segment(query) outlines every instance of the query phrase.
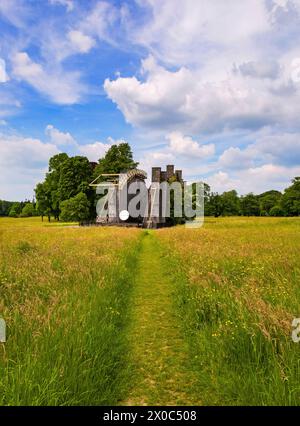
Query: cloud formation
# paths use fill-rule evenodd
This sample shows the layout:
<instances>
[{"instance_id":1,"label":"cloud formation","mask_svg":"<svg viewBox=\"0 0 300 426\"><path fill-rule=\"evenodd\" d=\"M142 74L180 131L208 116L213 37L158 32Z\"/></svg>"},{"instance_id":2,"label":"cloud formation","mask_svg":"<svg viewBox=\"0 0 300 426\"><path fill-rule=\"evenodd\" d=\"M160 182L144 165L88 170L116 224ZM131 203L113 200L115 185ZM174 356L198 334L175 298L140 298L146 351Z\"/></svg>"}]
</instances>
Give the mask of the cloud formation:
<instances>
[{"instance_id":1,"label":"cloud formation","mask_svg":"<svg viewBox=\"0 0 300 426\"><path fill-rule=\"evenodd\" d=\"M69 145L77 145L76 141L75 140L71 135L69 132L64 133L57 129L52 125L48 124L45 130L45 134L49 137L50 143L51 143L57 146L63 146L65 147Z\"/></svg>"},{"instance_id":2,"label":"cloud formation","mask_svg":"<svg viewBox=\"0 0 300 426\"><path fill-rule=\"evenodd\" d=\"M28 138L18 134L0 133L0 164L1 172L0 176L1 198L12 200L20 199L24 198L24 193L28 197L33 197L34 193L34 188L37 182L42 180L46 171L49 158L59 152L57 148L52 144L48 143L44 143L38 139Z\"/></svg>"},{"instance_id":3,"label":"cloud formation","mask_svg":"<svg viewBox=\"0 0 300 426\"><path fill-rule=\"evenodd\" d=\"M172 132L165 137L169 140L169 148L171 152L187 157L195 157L200 159L204 159L204 158L213 156L215 152L215 148L214 144L201 145L196 141L191 138L192 137L182 135L180 132Z\"/></svg>"},{"instance_id":4,"label":"cloud formation","mask_svg":"<svg viewBox=\"0 0 300 426\"><path fill-rule=\"evenodd\" d=\"M104 88L110 98L116 103L128 122L135 126L163 129L174 129L186 132L201 132L216 133L229 128L259 129L264 126L277 124L288 125L298 125L298 119L300 112L300 84L291 80L290 76L282 75L272 82L261 80L261 77L275 77L279 69L269 64L260 66L256 63L241 64L242 75L238 75L234 69L228 67L226 79L211 80L202 78L200 71L190 70L184 67L176 71L169 71L158 64L152 56L142 61L141 72L145 79L138 79L134 77L119 77L114 80L105 79ZM250 72L253 77L259 77L256 81L247 78Z\"/></svg>"},{"instance_id":5,"label":"cloud formation","mask_svg":"<svg viewBox=\"0 0 300 426\"><path fill-rule=\"evenodd\" d=\"M90 37L77 30L70 30L68 34L68 38L73 46L81 53L88 53L92 48L95 44L95 41Z\"/></svg>"},{"instance_id":6,"label":"cloud formation","mask_svg":"<svg viewBox=\"0 0 300 426\"><path fill-rule=\"evenodd\" d=\"M80 154L85 156L91 161L97 162L100 158L102 158L111 146L110 144L100 142L96 142L91 144L80 145L78 148Z\"/></svg>"},{"instance_id":7,"label":"cloud formation","mask_svg":"<svg viewBox=\"0 0 300 426\"><path fill-rule=\"evenodd\" d=\"M25 81L46 96L56 103L61 104L72 104L78 102L80 98L81 86L79 80L79 75L74 71L64 75L60 69L46 69L40 64L33 61L26 52L18 52L12 57L13 72L14 76L18 79Z\"/></svg>"},{"instance_id":8,"label":"cloud formation","mask_svg":"<svg viewBox=\"0 0 300 426\"><path fill-rule=\"evenodd\" d=\"M96 0L92 2L81 2L69 0L49 0L41 9L24 0L2 0L0 6L0 19L5 30L0 41L0 117L8 121L16 112L20 114L32 105L45 113L37 125L36 134L43 134L47 122L47 142L58 149L67 149L68 153L87 155L90 159L95 160L102 156L114 141L108 139L108 134L116 138L125 131L144 167L171 162L183 168L185 176L210 180L220 190L236 187L242 192L272 185L279 188L288 183L300 164L300 124L300 0L229 0L225 2L209 0L142 0L115 2ZM64 130L59 130L50 123L61 123L60 113L64 113Z\"/></svg>"}]
</instances>

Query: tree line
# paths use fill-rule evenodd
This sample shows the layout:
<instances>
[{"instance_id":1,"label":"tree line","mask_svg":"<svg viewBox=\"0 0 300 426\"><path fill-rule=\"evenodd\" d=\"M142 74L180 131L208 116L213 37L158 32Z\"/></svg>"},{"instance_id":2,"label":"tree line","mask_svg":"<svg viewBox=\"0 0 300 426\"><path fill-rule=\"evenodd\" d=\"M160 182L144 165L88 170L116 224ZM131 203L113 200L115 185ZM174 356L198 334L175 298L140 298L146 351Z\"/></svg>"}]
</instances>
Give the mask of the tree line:
<instances>
[{"instance_id":1,"label":"tree line","mask_svg":"<svg viewBox=\"0 0 300 426\"><path fill-rule=\"evenodd\" d=\"M64 153L58 154L50 158L48 171L43 182L37 184L35 191L36 200L20 202L0 201L0 216L20 217L41 216L42 221L46 216L50 222L52 216L57 220L70 221L94 220L96 213L96 192L88 184L102 173L117 173L136 168L139 164L133 160L132 150L127 142L117 145L112 145L103 158L96 163L91 163L85 156L77 156L71 157ZM240 197L235 190L227 191L222 193L212 192L210 186L204 183L205 211L206 216L300 216L300 177L295 177L290 186L282 192L271 190L258 195L251 193Z\"/></svg>"},{"instance_id":2,"label":"tree line","mask_svg":"<svg viewBox=\"0 0 300 426\"><path fill-rule=\"evenodd\" d=\"M280 191L274 190L267 191L258 195L251 193L239 197L235 190L228 191L221 194L211 192L210 187L205 184L205 215L218 217L221 216L263 216L300 216L300 177L296 177L292 180L292 184L281 193Z\"/></svg>"},{"instance_id":3,"label":"tree line","mask_svg":"<svg viewBox=\"0 0 300 426\"><path fill-rule=\"evenodd\" d=\"M31 200L27 200L19 202L14 202L10 201L0 200L0 217L2 216L3 217L7 216L16 218L17 217L24 217L39 216L39 213L37 209L37 204L35 200L29 201Z\"/></svg>"}]
</instances>

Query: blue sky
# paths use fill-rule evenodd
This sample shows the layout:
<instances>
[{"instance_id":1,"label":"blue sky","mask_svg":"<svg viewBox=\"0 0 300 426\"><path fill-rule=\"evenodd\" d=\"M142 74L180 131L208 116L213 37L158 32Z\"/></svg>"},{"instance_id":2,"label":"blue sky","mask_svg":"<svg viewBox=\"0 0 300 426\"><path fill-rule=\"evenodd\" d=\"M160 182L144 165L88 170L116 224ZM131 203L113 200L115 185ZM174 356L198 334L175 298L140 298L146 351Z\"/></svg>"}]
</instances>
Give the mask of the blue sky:
<instances>
[{"instance_id":1,"label":"blue sky","mask_svg":"<svg viewBox=\"0 0 300 426\"><path fill-rule=\"evenodd\" d=\"M283 189L300 170L300 0L198 0L127 0L122 1L72 0L0 0L0 198L13 200L33 196L33 187L43 178L50 155L65 151L72 155L85 155L94 161L102 157L112 144L125 140L132 146L135 157L147 172L151 166L164 166L171 163L183 169L186 180L204 179L216 191L236 189L242 194L252 191L258 193L270 189Z\"/></svg>"}]
</instances>

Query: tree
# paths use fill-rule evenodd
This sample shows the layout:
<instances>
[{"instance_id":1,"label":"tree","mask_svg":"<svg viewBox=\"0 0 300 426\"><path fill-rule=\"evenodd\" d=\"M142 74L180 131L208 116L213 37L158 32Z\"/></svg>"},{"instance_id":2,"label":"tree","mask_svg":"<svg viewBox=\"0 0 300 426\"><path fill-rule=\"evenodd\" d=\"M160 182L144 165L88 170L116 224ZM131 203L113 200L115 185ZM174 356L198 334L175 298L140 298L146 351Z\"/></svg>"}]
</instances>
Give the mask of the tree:
<instances>
[{"instance_id":1,"label":"tree","mask_svg":"<svg viewBox=\"0 0 300 426\"><path fill-rule=\"evenodd\" d=\"M280 201L282 196L281 192L275 190L271 190L261 194L257 196L259 201L260 215L263 216L270 215L270 210L275 206L280 204Z\"/></svg>"},{"instance_id":2,"label":"tree","mask_svg":"<svg viewBox=\"0 0 300 426\"><path fill-rule=\"evenodd\" d=\"M20 202L15 202L11 207L10 211L9 212L9 217L18 217L20 215L24 205L24 203Z\"/></svg>"},{"instance_id":3,"label":"tree","mask_svg":"<svg viewBox=\"0 0 300 426\"><path fill-rule=\"evenodd\" d=\"M61 200L60 194L60 190L59 185L62 172L62 165L70 159L66 153L60 153L50 158L49 163L49 172L47 173L45 181L47 193L47 197L50 201L51 204L50 209L55 219L59 219L59 215L60 211L59 205Z\"/></svg>"},{"instance_id":4,"label":"tree","mask_svg":"<svg viewBox=\"0 0 300 426\"><path fill-rule=\"evenodd\" d=\"M38 214L42 217L42 222L44 217L45 216L49 217L48 218L49 223L51 219L52 208L51 191L50 189L47 181L43 182L45 183L40 183L36 186L35 191L37 203L37 206L36 206Z\"/></svg>"},{"instance_id":5,"label":"tree","mask_svg":"<svg viewBox=\"0 0 300 426\"><path fill-rule=\"evenodd\" d=\"M300 214L300 177L295 177L292 181L292 185L285 190L281 200L281 206L285 214L289 216L299 216Z\"/></svg>"},{"instance_id":6,"label":"tree","mask_svg":"<svg viewBox=\"0 0 300 426\"><path fill-rule=\"evenodd\" d=\"M7 201L3 200L0 200L0 216L8 216L11 208L13 206L14 202Z\"/></svg>"},{"instance_id":7,"label":"tree","mask_svg":"<svg viewBox=\"0 0 300 426\"><path fill-rule=\"evenodd\" d=\"M211 194L211 189L209 185L205 183L204 184L204 215L207 216L213 216L213 210L210 202Z\"/></svg>"},{"instance_id":8,"label":"tree","mask_svg":"<svg viewBox=\"0 0 300 426\"><path fill-rule=\"evenodd\" d=\"M245 216L258 216L260 212L259 205L259 201L257 197L252 193L250 193L242 197L240 201L242 214Z\"/></svg>"},{"instance_id":9,"label":"tree","mask_svg":"<svg viewBox=\"0 0 300 426\"><path fill-rule=\"evenodd\" d=\"M60 170L62 164L69 158L67 154L65 153L62 153L55 155L49 159L49 173L52 173L57 172L58 176L57 181L58 183Z\"/></svg>"},{"instance_id":10,"label":"tree","mask_svg":"<svg viewBox=\"0 0 300 426\"><path fill-rule=\"evenodd\" d=\"M215 216L213 217L218 217L222 215L224 210L224 207L222 197L217 193L211 193L209 202L211 215Z\"/></svg>"},{"instance_id":11,"label":"tree","mask_svg":"<svg viewBox=\"0 0 300 426\"><path fill-rule=\"evenodd\" d=\"M89 185L92 180L93 176L93 170L91 165L89 161L86 157L80 156L76 156L69 158L61 164L60 171L60 176L58 186L58 198L60 204L63 201L71 198L82 192L83 193L87 194L91 191Z\"/></svg>"},{"instance_id":12,"label":"tree","mask_svg":"<svg viewBox=\"0 0 300 426\"><path fill-rule=\"evenodd\" d=\"M103 173L118 173L129 170L134 169L138 166L138 163L133 161L133 155L129 143L122 143L117 145L112 145L103 158L99 160L99 164L96 167L94 172L95 178Z\"/></svg>"},{"instance_id":13,"label":"tree","mask_svg":"<svg viewBox=\"0 0 300 426\"><path fill-rule=\"evenodd\" d=\"M222 215L226 216L230 216L239 215L240 213L240 201L238 196L237 191L233 190L225 192L221 195L222 207Z\"/></svg>"},{"instance_id":14,"label":"tree","mask_svg":"<svg viewBox=\"0 0 300 426\"><path fill-rule=\"evenodd\" d=\"M64 221L82 221L88 219L90 212L89 213L90 204L87 197L85 193L80 193L76 195L76 196L62 202L60 206L61 210L60 218Z\"/></svg>"},{"instance_id":15,"label":"tree","mask_svg":"<svg viewBox=\"0 0 300 426\"><path fill-rule=\"evenodd\" d=\"M88 187L93 177L93 172L92 167L89 161L86 157L79 156L71 157L64 153L61 153L50 158L49 163L49 170L43 183L38 184L35 190L39 214L43 217L47 214L49 222L52 214L58 221L60 216L61 210L60 208L61 202L69 199L82 192L87 194L92 201L94 196L93 191Z\"/></svg>"},{"instance_id":16,"label":"tree","mask_svg":"<svg viewBox=\"0 0 300 426\"><path fill-rule=\"evenodd\" d=\"M37 214L37 212L33 203L29 202L30 203L26 203L21 212L20 217L29 217L36 216Z\"/></svg>"},{"instance_id":17,"label":"tree","mask_svg":"<svg viewBox=\"0 0 300 426\"><path fill-rule=\"evenodd\" d=\"M270 209L269 214L271 216L278 217L285 216L284 211L280 205L276 205L274 206Z\"/></svg>"}]
</instances>

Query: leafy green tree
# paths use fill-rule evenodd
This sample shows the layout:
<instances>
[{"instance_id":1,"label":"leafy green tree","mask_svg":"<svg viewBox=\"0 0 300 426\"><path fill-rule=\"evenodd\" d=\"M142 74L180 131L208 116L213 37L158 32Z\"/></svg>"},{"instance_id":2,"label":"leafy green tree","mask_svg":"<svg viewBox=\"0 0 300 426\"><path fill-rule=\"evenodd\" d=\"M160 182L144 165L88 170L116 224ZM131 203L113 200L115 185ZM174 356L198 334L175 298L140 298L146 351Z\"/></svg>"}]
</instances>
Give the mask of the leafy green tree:
<instances>
[{"instance_id":1,"label":"leafy green tree","mask_svg":"<svg viewBox=\"0 0 300 426\"><path fill-rule=\"evenodd\" d=\"M217 193L211 193L210 196L209 202L210 208L210 212L214 217L218 217L222 215L224 210L224 206L222 198L222 196Z\"/></svg>"},{"instance_id":2,"label":"leafy green tree","mask_svg":"<svg viewBox=\"0 0 300 426\"><path fill-rule=\"evenodd\" d=\"M49 163L49 173L52 173L57 172L57 182L59 181L60 171L62 164L69 159L69 156L65 153L60 153L50 158Z\"/></svg>"},{"instance_id":3,"label":"leafy green tree","mask_svg":"<svg viewBox=\"0 0 300 426\"><path fill-rule=\"evenodd\" d=\"M30 203L26 203L21 212L20 217L29 217L36 216L37 214L37 212L33 203L29 202Z\"/></svg>"},{"instance_id":4,"label":"leafy green tree","mask_svg":"<svg viewBox=\"0 0 300 426\"><path fill-rule=\"evenodd\" d=\"M44 216L48 216L48 221L50 222L52 214L57 220L59 217L59 212L60 214L59 205L60 200L59 195L59 184L61 173L61 167L64 162L68 160L69 156L65 153L60 153L50 158L49 163L49 168L44 182L40 183L36 186L35 191L37 203L37 209L43 221Z\"/></svg>"},{"instance_id":5,"label":"leafy green tree","mask_svg":"<svg viewBox=\"0 0 300 426\"><path fill-rule=\"evenodd\" d=\"M15 203L14 204L11 208L9 212L9 217L14 218L18 217L18 215Z\"/></svg>"},{"instance_id":6,"label":"leafy green tree","mask_svg":"<svg viewBox=\"0 0 300 426\"><path fill-rule=\"evenodd\" d=\"M94 176L96 177L103 173L119 173L126 170L135 169L139 164L133 160L133 156L132 151L128 143L122 143L117 145L112 145L103 158L99 160L99 164L95 167Z\"/></svg>"},{"instance_id":7,"label":"leafy green tree","mask_svg":"<svg viewBox=\"0 0 300 426\"><path fill-rule=\"evenodd\" d=\"M92 191L90 190L89 185L92 180L93 176L93 170L91 165L89 161L86 157L78 156L69 158L61 164L60 169L60 175L58 187L58 199L60 203L73 197L81 192L87 194Z\"/></svg>"},{"instance_id":8,"label":"leafy green tree","mask_svg":"<svg viewBox=\"0 0 300 426\"><path fill-rule=\"evenodd\" d=\"M210 186L206 183L204 183L204 215L207 216L213 216L213 210L210 202L211 194L211 190Z\"/></svg>"},{"instance_id":9,"label":"leafy green tree","mask_svg":"<svg viewBox=\"0 0 300 426\"><path fill-rule=\"evenodd\" d=\"M260 212L259 205L259 201L257 197L252 193L250 193L240 198L241 211L244 216L258 216Z\"/></svg>"},{"instance_id":10,"label":"leafy green tree","mask_svg":"<svg viewBox=\"0 0 300 426\"><path fill-rule=\"evenodd\" d=\"M54 219L59 219L60 208L59 207L61 199L59 186L62 173L62 166L70 159L66 153L60 153L50 158L49 163L49 171L46 176L45 182L46 186L46 189L48 193L48 199L51 200L51 214L56 218Z\"/></svg>"},{"instance_id":11,"label":"leafy green tree","mask_svg":"<svg viewBox=\"0 0 300 426\"><path fill-rule=\"evenodd\" d=\"M222 204L222 206L223 212L222 210L222 215L227 216L235 216L240 214L240 201L238 196L237 191L233 190L225 192L221 195Z\"/></svg>"},{"instance_id":12,"label":"leafy green tree","mask_svg":"<svg viewBox=\"0 0 300 426\"><path fill-rule=\"evenodd\" d=\"M263 216L270 215L270 211L274 206L279 205L282 196L281 192L275 190L271 190L261 194L257 196L259 201L260 215Z\"/></svg>"},{"instance_id":13,"label":"leafy green tree","mask_svg":"<svg viewBox=\"0 0 300 426\"><path fill-rule=\"evenodd\" d=\"M49 217L48 218L49 223L51 219L52 208L51 191L47 182L46 181L38 184L35 189L36 198L37 202L37 206L36 206L38 214L42 217L42 222L44 217L45 216Z\"/></svg>"},{"instance_id":14,"label":"leafy green tree","mask_svg":"<svg viewBox=\"0 0 300 426\"><path fill-rule=\"evenodd\" d=\"M0 200L0 216L8 216L11 208L13 206L14 202L7 201L3 200Z\"/></svg>"},{"instance_id":15,"label":"leafy green tree","mask_svg":"<svg viewBox=\"0 0 300 426\"><path fill-rule=\"evenodd\" d=\"M67 200L61 202L61 210L60 219L63 221L81 221L89 219L90 215L90 203L86 195L82 192L73 197Z\"/></svg>"},{"instance_id":16,"label":"leafy green tree","mask_svg":"<svg viewBox=\"0 0 300 426\"><path fill-rule=\"evenodd\" d=\"M42 219L47 214L49 222L52 214L58 221L61 212L60 208L61 202L69 199L75 196L81 192L86 193L92 201L94 196L93 191L88 187L93 177L93 172L92 167L88 159L85 157L80 156L70 157L65 153L61 153L50 158L49 163L49 169L44 182L37 185L36 190L37 207Z\"/></svg>"},{"instance_id":17,"label":"leafy green tree","mask_svg":"<svg viewBox=\"0 0 300 426\"><path fill-rule=\"evenodd\" d=\"M24 204L25 203L19 202L15 202L11 207L11 208L9 212L9 217L17 217L21 214Z\"/></svg>"},{"instance_id":18,"label":"leafy green tree","mask_svg":"<svg viewBox=\"0 0 300 426\"><path fill-rule=\"evenodd\" d=\"M289 216L299 216L300 214L300 177L295 177L292 181L292 185L285 190L281 200L281 206L285 214Z\"/></svg>"},{"instance_id":19,"label":"leafy green tree","mask_svg":"<svg viewBox=\"0 0 300 426\"><path fill-rule=\"evenodd\" d=\"M285 216L285 212L284 211L280 205L276 205L274 206L270 209L269 214L270 216L279 217Z\"/></svg>"}]
</instances>

